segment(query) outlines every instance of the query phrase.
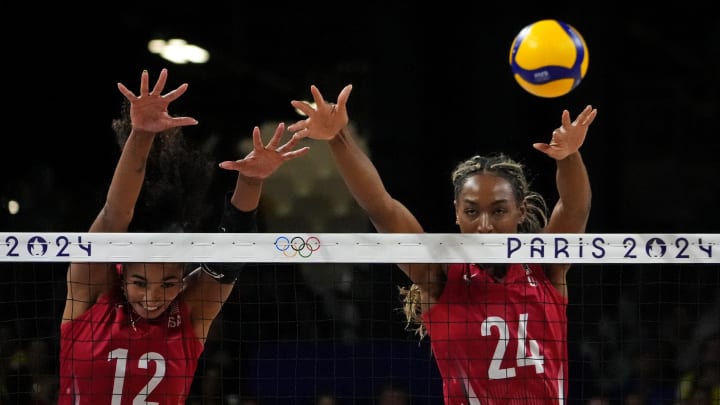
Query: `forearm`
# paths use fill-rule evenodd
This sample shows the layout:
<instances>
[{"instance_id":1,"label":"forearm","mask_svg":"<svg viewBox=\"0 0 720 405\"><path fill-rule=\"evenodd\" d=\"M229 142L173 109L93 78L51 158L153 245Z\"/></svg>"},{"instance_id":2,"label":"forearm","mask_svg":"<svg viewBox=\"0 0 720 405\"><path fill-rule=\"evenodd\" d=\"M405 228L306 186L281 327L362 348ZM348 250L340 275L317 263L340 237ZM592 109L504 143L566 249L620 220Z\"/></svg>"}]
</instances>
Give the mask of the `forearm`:
<instances>
[{"instance_id":1,"label":"forearm","mask_svg":"<svg viewBox=\"0 0 720 405\"><path fill-rule=\"evenodd\" d=\"M241 206L237 206L236 200L239 196L237 187L234 192L226 194L223 206L223 212L218 229L221 232L234 233L257 232L257 225L256 221L257 209L257 204L253 207L246 209Z\"/></svg>"},{"instance_id":2,"label":"forearm","mask_svg":"<svg viewBox=\"0 0 720 405\"><path fill-rule=\"evenodd\" d=\"M557 162L556 182L559 198L554 214L562 215L562 220L556 222L562 224L563 229L557 228L555 232L575 232L584 231L589 214L591 205L591 188L588 173L580 152L576 152Z\"/></svg>"},{"instance_id":3,"label":"forearm","mask_svg":"<svg viewBox=\"0 0 720 405\"><path fill-rule=\"evenodd\" d=\"M247 211L239 209L233 199L239 199L241 194L236 186L235 192L226 194L223 208L223 212L218 229L222 233L234 233L257 232L256 209L252 209ZM206 273L219 282L223 284L231 284L235 282L240 272L245 267L245 263L202 263L202 269Z\"/></svg>"},{"instance_id":4,"label":"forearm","mask_svg":"<svg viewBox=\"0 0 720 405\"><path fill-rule=\"evenodd\" d=\"M348 188L351 193L360 206L368 212L372 211L373 203L377 203L381 201L381 197L387 195L384 185L381 178L374 165L366 154L359 146L355 140L353 135L348 128L343 128L335 137L328 142L337 168Z\"/></svg>"},{"instance_id":5,"label":"forearm","mask_svg":"<svg viewBox=\"0 0 720 405\"><path fill-rule=\"evenodd\" d=\"M145 177L147 160L156 134L144 131L138 131L133 128L123 148L112 178L101 215L102 225L96 221L92 228L99 227L102 229L90 229L105 231L125 231L131 220Z\"/></svg>"},{"instance_id":6,"label":"forearm","mask_svg":"<svg viewBox=\"0 0 720 405\"><path fill-rule=\"evenodd\" d=\"M255 211L259 205L260 196L261 196L263 180L247 177L239 173L236 182L235 188L229 200L236 209L246 212Z\"/></svg>"}]
</instances>

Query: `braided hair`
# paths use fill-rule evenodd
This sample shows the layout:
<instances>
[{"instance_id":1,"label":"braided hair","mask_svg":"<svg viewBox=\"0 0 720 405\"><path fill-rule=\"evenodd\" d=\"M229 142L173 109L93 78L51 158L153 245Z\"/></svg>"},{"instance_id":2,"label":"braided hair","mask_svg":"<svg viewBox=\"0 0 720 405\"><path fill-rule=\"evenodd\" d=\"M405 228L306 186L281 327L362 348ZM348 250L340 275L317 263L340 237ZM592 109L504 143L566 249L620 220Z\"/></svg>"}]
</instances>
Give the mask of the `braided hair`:
<instances>
[{"instance_id":1,"label":"braided hair","mask_svg":"<svg viewBox=\"0 0 720 405\"><path fill-rule=\"evenodd\" d=\"M453 171L451 177L454 190L454 198L458 198L467 179L472 176L479 174L490 174L503 178L511 185L516 201L524 203L526 208L526 213L523 220L518 226L518 231L522 233L540 233L548 223L548 206L542 195L530 189L530 183L526 175L524 166L503 153L485 156L476 155L458 164ZM403 302L403 312L406 318L408 329L412 330L422 338L428 334L422 322L421 289L417 284L413 284L409 287L399 287L400 295Z\"/></svg>"}]
</instances>

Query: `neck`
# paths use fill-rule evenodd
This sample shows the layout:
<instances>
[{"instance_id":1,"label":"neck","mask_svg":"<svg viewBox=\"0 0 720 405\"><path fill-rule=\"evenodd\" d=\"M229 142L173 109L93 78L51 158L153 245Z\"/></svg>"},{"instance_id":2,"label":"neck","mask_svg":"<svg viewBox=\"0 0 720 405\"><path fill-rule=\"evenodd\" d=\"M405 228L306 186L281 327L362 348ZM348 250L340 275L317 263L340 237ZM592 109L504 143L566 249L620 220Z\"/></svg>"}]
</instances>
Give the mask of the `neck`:
<instances>
[{"instance_id":1,"label":"neck","mask_svg":"<svg viewBox=\"0 0 720 405\"><path fill-rule=\"evenodd\" d=\"M499 281L503 280L507 273L507 266L503 264L476 264L481 268L487 272L490 276Z\"/></svg>"},{"instance_id":2,"label":"neck","mask_svg":"<svg viewBox=\"0 0 720 405\"><path fill-rule=\"evenodd\" d=\"M131 305L128 304L128 309L129 307L128 313L131 329L132 327L133 331L137 331L136 325L136 321L139 321L142 317L136 314Z\"/></svg>"}]
</instances>

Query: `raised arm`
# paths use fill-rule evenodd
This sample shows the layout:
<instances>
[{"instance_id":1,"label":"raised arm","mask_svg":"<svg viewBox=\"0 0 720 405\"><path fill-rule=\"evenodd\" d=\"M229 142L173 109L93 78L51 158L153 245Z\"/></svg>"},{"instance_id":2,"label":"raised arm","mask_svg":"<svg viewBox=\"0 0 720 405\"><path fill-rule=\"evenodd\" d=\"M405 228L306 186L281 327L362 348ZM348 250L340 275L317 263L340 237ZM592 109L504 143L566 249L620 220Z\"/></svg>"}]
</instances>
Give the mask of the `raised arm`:
<instances>
[{"instance_id":1,"label":"raised arm","mask_svg":"<svg viewBox=\"0 0 720 405\"><path fill-rule=\"evenodd\" d=\"M310 147L294 148L301 138L295 135L284 144L279 145L286 127L281 122L267 145L263 145L259 127L253 129L253 149L245 158L234 161L224 161L219 164L221 169L238 171L238 175L234 190L225 195L224 211L219 226L219 231L228 233L257 232L256 215L264 180L271 176L284 162L306 155ZM232 291L237 276L244 266L244 263L203 263L202 270L194 272L188 280L188 287L184 296L189 305L193 322L197 335L204 340L213 321L217 316Z\"/></svg>"},{"instance_id":2,"label":"raised arm","mask_svg":"<svg viewBox=\"0 0 720 405\"><path fill-rule=\"evenodd\" d=\"M314 108L306 102L294 100L290 103L308 117L287 128L301 136L319 140L328 140L333 159L345 183L356 201L366 212L377 231L384 233L420 233L425 232L418 220L402 203L395 199L388 193L376 168L369 158L357 144L348 126L349 120L346 105L352 88L350 84L340 92L336 104L326 102L317 87L311 85L311 92L318 107ZM440 295L444 278L442 266L438 264L428 265L398 264L412 282L421 286L424 293L431 295L423 301L428 302Z\"/></svg>"},{"instance_id":3,"label":"raised arm","mask_svg":"<svg viewBox=\"0 0 720 405\"><path fill-rule=\"evenodd\" d=\"M561 126L553 131L550 143L534 143L534 148L546 154L557 161L556 182L558 193L558 200L553 209L545 231L549 233L580 233L585 231L591 207L591 189L589 177L583 160L579 150L584 142L589 127L597 115L597 110L588 104L573 122L571 121L570 114L567 110L562 111ZM565 275L571 264L555 264L549 267L551 280L566 295Z\"/></svg>"},{"instance_id":4,"label":"raised arm","mask_svg":"<svg viewBox=\"0 0 720 405\"><path fill-rule=\"evenodd\" d=\"M162 94L167 78L167 70L163 68L152 91L149 90L149 73L143 70L141 77L140 94L136 95L119 82L117 87L130 103L130 116L132 127L117 164L107 194L105 204L90 227L89 232L126 232L133 217L135 207L145 176L146 162L156 134L174 127L198 124L195 119L188 117L173 117L168 114L168 105L187 91L187 83L166 94ZM95 302L100 295L115 285L118 281L114 266L110 263L97 263L87 264L71 263L67 276L68 289L63 321L71 320L83 313Z\"/></svg>"},{"instance_id":5,"label":"raised arm","mask_svg":"<svg viewBox=\"0 0 720 405\"><path fill-rule=\"evenodd\" d=\"M558 201L553 210L545 231L551 233L573 233L584 232L590 211L591 199L591 189L588 174L579 150L584 142L589 127L597 115L597 110L588 105L578 116L575 120L571 121L570 114L567 110L563 111L561 119L561 126L553 131L550 144L538 143L532 145L538 150L556 160L557 164L556 181L559 197Z\"/></svg>"},{"instance_id":6,"label":"raised arm","mask_svg":"<svg viewBox=\"0 0 720 405\"><path fill-rule=\"evenodd\" d=\"M376 168L369 158L359 146L347 125L349 121L346 105L353 86L349 85L341 91L336 104L326 102L317 87L311 85L311 89L317 109L304 102L295 100L290 103L309 117L292 125L288 129L304 137L328 141L333 159L343 179L357 202L366 212L377 230L386 233L421 233L423 229L415 217L403 204L396 200L388 193Z\"/></svg>"}]
</instances>

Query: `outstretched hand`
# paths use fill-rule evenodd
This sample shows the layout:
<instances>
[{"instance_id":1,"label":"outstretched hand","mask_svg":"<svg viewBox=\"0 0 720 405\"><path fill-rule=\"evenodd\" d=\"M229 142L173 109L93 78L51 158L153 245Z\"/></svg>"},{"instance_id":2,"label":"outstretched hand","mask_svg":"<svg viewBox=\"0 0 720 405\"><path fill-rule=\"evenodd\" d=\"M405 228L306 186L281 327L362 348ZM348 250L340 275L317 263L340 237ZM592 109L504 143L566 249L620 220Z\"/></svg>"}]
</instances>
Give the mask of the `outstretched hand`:
<instances>
[{"instance_id":1,"label":"outstretched hand","mask_svg":"<svg viewBox=\"0 0 720 405\"><path fill-rule=\"evenodd\" d=\"M188 117L171 117L168 112L168 107L170 103L178 98L187 90L188 84L184 83L174 90L162 95L163 90L167 79L167 69L162 69L155 85L151 91L149 91L149 75L146 69L143 71L141 77L140 94L137 96L125 86L121 82L117 84L119 91L128 99L131 104L130 111L130 117L133 128L154 133L159 133L174 127L193 125L199 123L194 118Z\"/></svg>"},{"instance_id":2,"label":"outstretched hand","mask_svg":"<svg viewBox=\"0 0 720 405\"><path fill-rule=\"evenodd\" d=\"M588 128L595 118L598 111L588 104L575 120L571 122L569 110L563 110L561 121L561 126L553 131L550 143L534 143L533 147L556 160L561 160L578 151L584 142Z\"/></svg>"},{"instance_id":3,"label":"outstretched hand","mask_svg":"<svg viewBox=\"0 0 720 405\"><path fill-rule=\"evenodd\" d=\"M347 101L352 90L352 85L348 85L343 88L339 95L336 103L330 103L325 101L319 90L315 85L311 85L311 92L313 96L316 107L314 108L307 102L295 100L291 100L291 105L305 114L308 118L296 122L288 127L288 130L303 138L307 137L312 139L323 140L329 140L335 137L338 132L348 124L349 120L346 107Z\"/></svg>"},{"instance_id":4,"label":"outstretched hand","mask_svg":"<svg viewBox=\"0 0 720 405\"><path fill-rule=\"evenodd\" d=\"M292 150L302 137L295 135L283 145L279 146L281 140L285 129L284 123L280 123L270 141L264 146L262 142L260 129L256 126L253 131L253 149L244 159L233 161L225 161L220 163L218 167L228 170L234 170L246 177L260 180L264 180L271 175L285 162L304 155L309 151L310 147L304 147Z\"/></svg>"}]
</instances>

